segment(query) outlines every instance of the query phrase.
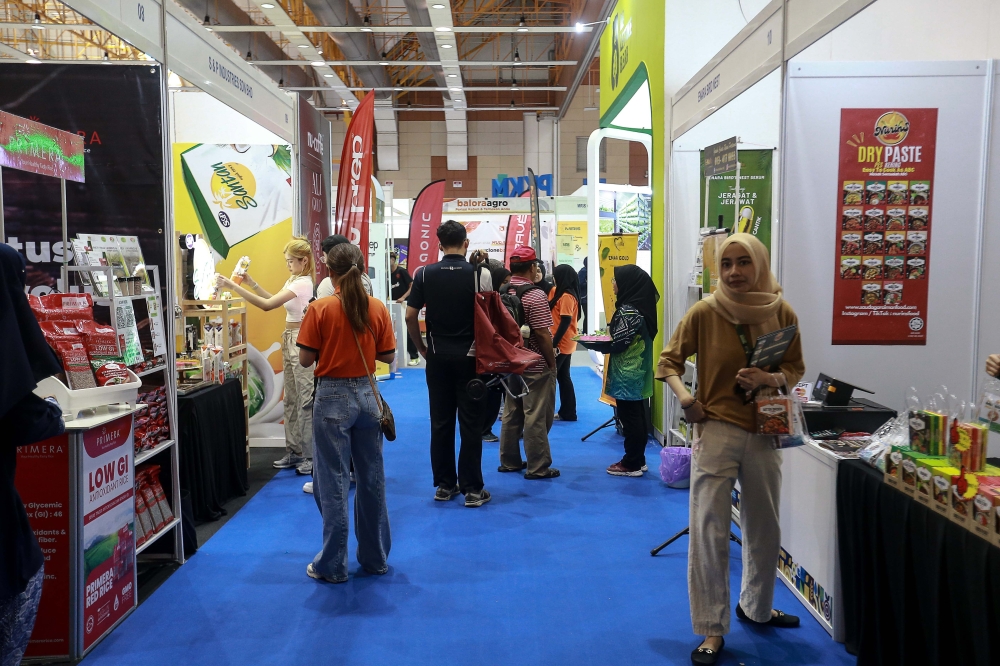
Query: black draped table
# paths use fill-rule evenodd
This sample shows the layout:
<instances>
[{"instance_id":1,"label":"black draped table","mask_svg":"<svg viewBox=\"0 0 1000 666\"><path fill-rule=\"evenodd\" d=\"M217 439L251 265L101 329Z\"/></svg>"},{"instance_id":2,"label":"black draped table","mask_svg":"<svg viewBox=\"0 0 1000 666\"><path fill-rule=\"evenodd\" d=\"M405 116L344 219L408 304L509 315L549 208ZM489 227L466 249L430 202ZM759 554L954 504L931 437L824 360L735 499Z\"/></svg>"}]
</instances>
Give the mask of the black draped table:
<instances>
[{"instance_id":1,"label":"black draped table","mask_svg":"<svg viewBox=\"0 0 1000 666\"><path fill-rule=\"evenodd\" d=\"M887 665L987 666L1000 664L1000 549L884 483L882 473L859 461L842 461L837 482L837 506L842 593L846 625L846 648L858 656L858 666Z\"/></svg>"},{"instance_id":2,"label":"black draped table","mask_svg":"<svg viewBox=\"0 0 1000 666\"><path fill-rule=\"evenodd\" d=\"M241 385L239 381L230 380L223 384L216 384L178 398L180 462L180 487L190 493L193 517L198 522L214 521L227 513L223 505L233 498L246 495L249 488L247 473L246 426Z\"/></svg>"}]
</instances>

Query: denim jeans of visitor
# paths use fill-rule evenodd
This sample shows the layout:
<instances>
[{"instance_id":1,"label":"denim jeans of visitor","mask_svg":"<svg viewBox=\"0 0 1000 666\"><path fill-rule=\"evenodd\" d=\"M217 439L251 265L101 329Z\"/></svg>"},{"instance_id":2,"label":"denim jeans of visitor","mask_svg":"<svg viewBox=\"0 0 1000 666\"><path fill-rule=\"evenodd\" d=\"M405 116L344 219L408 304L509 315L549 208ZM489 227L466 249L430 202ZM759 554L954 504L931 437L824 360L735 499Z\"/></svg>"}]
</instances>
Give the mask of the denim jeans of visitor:
<instances>
[{"instance_id":1,"label":"denim jeans of visitor","mask_svg":"<svg viewBox=\"0 0 1000 666\"><path fill-rule=\"evenodd\" d=\"M383 438L378 421L379 409L368 378L342 378L320 377L316 390L313 415L314 443L314 497L323 519L323 547L313 560L313 567L321 575L331 580L344 581L348 576L348 550L350 465L353 458L356 483L354 521L358 543L357 560L368 573L383 574L388 568L386 563L391 543L386 501L383 453Z\"/></svg>"}]
</instances>

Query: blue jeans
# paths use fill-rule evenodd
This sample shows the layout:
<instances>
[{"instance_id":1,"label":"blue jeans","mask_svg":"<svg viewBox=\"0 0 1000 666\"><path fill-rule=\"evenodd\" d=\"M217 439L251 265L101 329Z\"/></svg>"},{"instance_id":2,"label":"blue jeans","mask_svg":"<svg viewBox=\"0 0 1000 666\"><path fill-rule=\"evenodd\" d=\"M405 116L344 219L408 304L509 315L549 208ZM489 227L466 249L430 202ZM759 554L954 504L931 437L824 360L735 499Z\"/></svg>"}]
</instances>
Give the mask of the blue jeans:
<instances>
[{"instance_id":1,"label":"blue jeans","mask_svg":"<svg viewBox=\"0 0 1000 666\"><path fill-rule=\"evenodd\" d=\"M367 377L353 378L319 377L313 410L314 452L314 497L323 519L323 547L313 561L313 567L321 575L331 580L344 581L348 576L347 548L348 544L348 498L350 483L350 464L353 457L356 481L355 512L355 533L358 541L357 560L368 573L383 574L388 570L386 562L391 545L390 532L386 503L384 465L382 452L383 438L378 422L379 410L376 399Z\"/></svg>"}]
</instances>

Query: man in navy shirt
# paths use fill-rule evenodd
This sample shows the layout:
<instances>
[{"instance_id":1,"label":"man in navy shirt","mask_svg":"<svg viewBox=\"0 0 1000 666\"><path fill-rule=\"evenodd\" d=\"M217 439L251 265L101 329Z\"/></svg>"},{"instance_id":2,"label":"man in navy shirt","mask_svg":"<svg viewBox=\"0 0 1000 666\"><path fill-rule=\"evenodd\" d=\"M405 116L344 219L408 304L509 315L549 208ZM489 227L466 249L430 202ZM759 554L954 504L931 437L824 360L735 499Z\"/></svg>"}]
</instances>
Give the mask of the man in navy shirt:
<instances>
[{"instance_id":1,"label":"man in navy shirt","mask_svg":"<svg viewBox=\"0 0 1000 666\"><path fill-rule=\"evenodd\" d=\"M406 323L410 338L425 359L431 424L431 462L436 489L435 500L447 501L460 493L465 494L465 506L478 508L490 500L490 493L485 489L481 470L483 402L472 399L467 390L467 383L476 377L476 364L474 348L474 295L477 290L489 291L492 287L489 270L477 271L466 259L468 241L465 228L456 221L450 220L441 224L437 232L442 259L415 272L407 302ZM421 308L425 308L427 339L426 345L420 335L418 317ZM461 442L456 474L455 447L455 428L457 412Z\"/></svg>"}]
</instances>

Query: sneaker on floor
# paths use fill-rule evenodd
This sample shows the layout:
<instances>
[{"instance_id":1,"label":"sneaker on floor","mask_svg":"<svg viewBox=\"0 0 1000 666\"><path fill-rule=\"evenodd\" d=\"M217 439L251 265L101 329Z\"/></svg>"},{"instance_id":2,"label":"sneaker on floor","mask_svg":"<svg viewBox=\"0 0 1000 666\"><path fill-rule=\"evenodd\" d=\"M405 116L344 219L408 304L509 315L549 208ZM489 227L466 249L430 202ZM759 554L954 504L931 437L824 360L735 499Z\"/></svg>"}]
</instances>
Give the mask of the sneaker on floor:
<instances>
[{"instance_id":1,"label":"sneaker on floor","mask_svg":"<svg viewBox=\"0 0 1000 666\"><path fill-rule=\"evenodd\" d=\"M559 477L561 473L558 469L551 467L539 473L528 473L524 474L524 478L528 480L550 479Z\"/></svg>"},{"instance_id":2,"label":"sneaker on floor","mask_svg":"<svg viewBox=\"0 0 1000 666\"><path fill-rule=\"evenodd\" d=\"M420 360L421 359L418 358L414 359L409 359L407 365L411 367L415 367L420 365Z\"/></svg>"},{"instance_id":3,"label":"sneaker on floor","mask_svg":"<svg viewBox=\"0 0 1000 666\"><path fill-rule=\"evenodd\" d=\"M479 507L491 500L491 494L485 489L479 490L481 491L466 493L465 498L465 507Z\"/></svg>"},{"instance_id":4,"label":"sneaker on floor","mask_svg":"<svg viewBox=\"0 0 1000 666\"><path fill-rule=\"evenodd\" d=\"M495 443L499 442L499 437L491 431L490 432L482 436L482 442Z\"/></svg>"},{"instance_id":5,"label":"sneaker on floor","mask_svg":"<svg viewBox=\"0 0 1000 666\"><path fill-rule=\"evenodd\" d=\"M642 472L644 472L648 471L648 465L645 465L645 464L640 468Z\"/></svg>"},{"instance_id":6,"label":"sneaker on floor","mask_svg":"<svg viewBox=\"0 0 1000 666\"><path fill-rule=\"evenodd\" d=\"M288 469L297 467L307 460L303 457L291 453L287 453L284 457L279 460L273 462L273 467L280 469Z\"/></svg>"},{"instance_id":7,"label":"sneaker on floor","mask_svg":"<svg viewBox=\"0 0 1000 666\"><path fill-rule=\"evenodd\" d=\"M313 482L311 481L304 483L304 484L302 489L304 493L311 494L313 494Z\"/></svg>"},{"instance_id":8,"label":"sneaker on floor","mask_svg":"<svg viewBox=\"0 0 1000 666\"><path fill-rule=\"evenodd\" d=\"M453 488L442 487L437 488L434 496L434 500L439 501L449 501L456 495L460 494L458 486L454 486Z\"/></svg>"},{"instance_id":9,"label":"sneaker on floor","mask_svg":"<svg viewBox=\"0 0 1000 666\"><path fill-rule=\"evenodd\" d=\"M331 583L336 584L347 582L347 579L339 580L331 578L324 576L315 570L311 562L307 567L307 575L311 578Z\"/></svg>"},{"instance_id":10,"label":"sneaker on floor","mask_svg":"<svg viewBox=\"0 0 1000 666\"><path fill-rule=\"evenodd\" d=\"M633 477L640 477L644 474L642 469L631 470L625 466L621 461L608 467L606 471L609 475Z\"/></svg>"},{"instance_id":11,"label":"sneaker on floor","mask_svg":"<svg viewBox=\"0 0 1000 666\"><path fill-rule=\"evenodd\" d=\"M312 459L305 459L305 461L296 467L296 473L300 475L311 475L313 470L313 463Z\"/></svg>"}]
</instances>

